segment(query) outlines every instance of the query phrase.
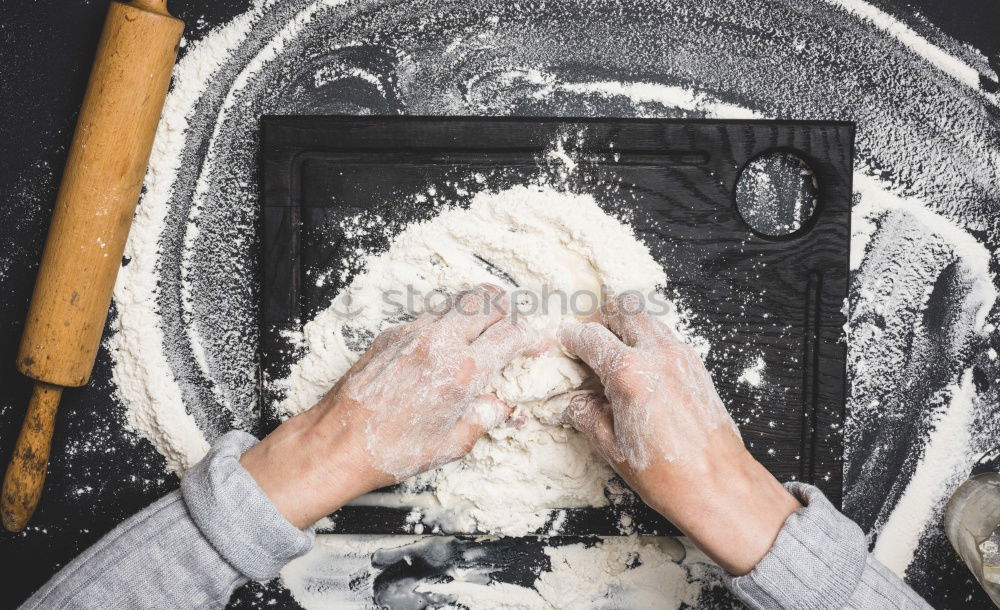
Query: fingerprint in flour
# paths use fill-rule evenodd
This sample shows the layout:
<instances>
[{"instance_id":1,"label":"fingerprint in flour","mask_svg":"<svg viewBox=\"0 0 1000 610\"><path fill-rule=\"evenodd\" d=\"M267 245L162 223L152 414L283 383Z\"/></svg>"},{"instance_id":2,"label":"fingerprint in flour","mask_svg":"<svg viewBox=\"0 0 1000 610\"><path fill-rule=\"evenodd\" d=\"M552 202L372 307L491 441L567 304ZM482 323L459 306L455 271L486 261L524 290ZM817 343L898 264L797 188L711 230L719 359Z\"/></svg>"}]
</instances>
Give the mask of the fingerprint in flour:
<instances>
[{"instance_id":1,"label":"fingerprint in flour","mask_svg":"<svg viewBox=\"0 0 1000 610\"><path fill-rule=\"evenodd\" d=\"M125 276L132 296L154 298L153 317L164 333L159 345L184 404L210 438L232 425L251 427L256 418L257 132L261 114L506 114L557 116L760 117L857 121L857 175L871 176L875 187L862 194L869 216L854 221L864 226L865 244L852 285L852 413L847 432L847 510L871 532L885 523L919 461L923 440L934 426L922 401L937 395L973 364L982 403L972 441L974 452L995 432L995 364L978 357L985 341L996 341L988 321L978 319L983 291L996 261L971 267L962 261L968 250L935 233L937 221L970 234L990 252L999 249L1000 215L991 214L1000 188L1000 148L996 140L996 98L934 55L934 48L988 82L996 81L984 58L931 32L939 46L888 31L845 7L866 6L855 2L652 1L511 3L503 2L313 2L268 0L188 48L177 71L165 124L182 126L158 144L149 178L169 188L149 188L133 233L155 236L158 249L147 278L138 272ZM933 216L931 223L919 221L906 208L887 211L878 206L887 191ZM892 301L877 302L889 275L895 273ZM878 468L891 455L904 456L901 470ZM904 380L893 363L911 362Z\"/></svg>"}]
</instances>

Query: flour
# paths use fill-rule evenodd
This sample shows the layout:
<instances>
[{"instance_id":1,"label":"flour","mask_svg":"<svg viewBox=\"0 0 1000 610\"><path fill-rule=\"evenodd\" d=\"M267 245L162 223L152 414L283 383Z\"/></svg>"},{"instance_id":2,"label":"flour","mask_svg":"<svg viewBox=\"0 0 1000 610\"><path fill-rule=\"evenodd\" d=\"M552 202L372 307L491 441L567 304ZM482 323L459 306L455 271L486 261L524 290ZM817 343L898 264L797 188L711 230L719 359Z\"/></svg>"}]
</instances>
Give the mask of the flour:
<instances>
[{"instance_id":1,"label":"flour","mask_svg":"<svg viewBox=\"0 0 1000 610\"><path fill-rule=\"evenodd\" d=\"M599 605L602 599L618 607L658 609L676 609L684 605L697 606L701 587L690 582L688 570L680 564L680 560L699 558L707 564L707 558L694 550L688 558L688 550L675 539L636 537L628 537L608 541L590 548L582 544L552 547L545 550L551 561L551 570L541 573L535 584L535 588L547 607L560 608L581 608Z\"/></svg>"},{"instance_id":2,"label":"flour","mask_svg":"<svg viewBox=\"0 0 1000 610\"><path fill-rule=\"evenodd\" d=\"M941 511L951 495L947 492L962 483L974 460L967 452L955 451L955 447L968 446L975 398L971 369L962 374L959 382L945 389L935 402L934 429L921 460L895 510L886 522L873 553L884 565L898 574L904 574L914 557L924 528L928 527L935 513Z\"/></svg>"},{"instance_id":3,"label":"flour","mask_svg":"<svg viewBox=\"0 0 1000 610\"><path fill-rule=\"evenodd\" d=\"M925 60L967 87L971 90L990 99L995 103L997 99L995 94L989 94L981 88L981 79L988 68L984 65L980 70L962 59L951 54L946 50L930 42L905 24L873 5L860 0L825 0L832 4L837 5L867 20L888 33Z\"/></svg>"},{"instance_id":4,"label":"flour","mask_svg":"<svg viewBox=\"0 0 1000 610\"><path fill-rule=\"evenodd\" d=\"M762 356L758 355L756 359L741 373L737 379L737 383L745 384L755 388L760 387L763 382L763 373L766 364Z\"/></svg>"},{"instance_id":5,"label":"flour","mask_svg":"<svg viewBox=\"0 0 1000 610\"><path fill-rule=\"evenodd\" d=\"M305 356L294 365L288 378L277 384L287 393L278 408L288 416L312 406L343 375L365 347L356 337L370 337L429 305L425 298L402 308L402 294L430 295L461 292L483 282L505 284L519 303L517 311L546 338L549 348L541 355L518 359L506 367L491 386L499 397L516 408L510 423L492 430L465 459L406 481L401 501L425 506L424 521L447 531L474 531L510 535L526 535L551 525L550 509L607 505L611 469L583 436L564 425L550 398L587 386L600 388L585 365L563 353L554 336L563 320L594 316L603 295L632 291L650 297L651 305L666 305L655 291L666 283L666 274L628 227L602 210L591 195L569 193L548 185L525 185L497 192L476 193L467 207L446 207L430 220L407 227L393 239L387 252L364 259L365 269L333 303L304 327ZM665 306L660 316L678 332L685 332L676 308ZM358 500L360 504L388 502L374 494ZM391 307L386 306L388 294L396 297ZM430 504L421 497L428 493L434 498Z\"/></svg>"},{"instance_id":6,"label":"flour","mask_svg":"<svg viewBox=\"0 0 1000 610\"><path fill-rule=\"evenodd\" d=\"M641 608L653 610L681 608L683 604L695 605L702 587L689 583L689 570L680 563L685 557L685 548L673 539L632 537L608 540L595 545L575 544L549 547L544 550L550 561L550 569L540 572L534 584L534 590L464 581L423 585L422 592L446 594L460 604L476 607L535 609L567 609L599 607L605 602L617 607Z\"/></svg>"},{"instance_id":7,"label":"flour","mask_svg":"<svg viewBox=\"0 0 1000 610\"><path fill-rule=\"evenodd\" d=\"M701 592L722 587L721 574L707 558L685 540L645 537L610 538L587 544L556 544L543 549L547 564L536 569L533 588L511 585L495 578L494 573L515 566L518 558L498 548L489 564L476 561L474 544L445 538L350 536L332 535L320 537L313 551L282 569L281 578L306 610L325 608L369 608L373 601L384 607L414 607L417 600L430 605L449 599L449 607L500 608L507 610L542 610L609 607L672 609L697 606ZM374 601L371 597L372 581L379 572L372 562L380 566L418 563L435 577L424 580L402 579L383 589ZM496 544L484 539L479 544Z\"/></svg>"},{"instance_id":8,"label":"flour","mask_svg":"<svg viewBox=\"0 0 1000 610\"><path fill-rule=\"evenodd\" d=\"M156 269L160 258L160 233L166 221L177 172L182 164L186 132L190 125L189 116L214 73L245 37L253 15L248 13L237 18L210 37L192 46L175 67L172 87L166 101L154 142L143 192L124 253L130 263L120 269L114 290L117 313L111 323L115 332L107 343L115 362L112 370L118 393L130 407L127 413L128 424L151 441L166 459L168 468L181 474L207 454L209 445L201 428L185 407L181 388L176 380L163 347L166 343L157 304L160 288Z\"/></svg>"}]
</instances>

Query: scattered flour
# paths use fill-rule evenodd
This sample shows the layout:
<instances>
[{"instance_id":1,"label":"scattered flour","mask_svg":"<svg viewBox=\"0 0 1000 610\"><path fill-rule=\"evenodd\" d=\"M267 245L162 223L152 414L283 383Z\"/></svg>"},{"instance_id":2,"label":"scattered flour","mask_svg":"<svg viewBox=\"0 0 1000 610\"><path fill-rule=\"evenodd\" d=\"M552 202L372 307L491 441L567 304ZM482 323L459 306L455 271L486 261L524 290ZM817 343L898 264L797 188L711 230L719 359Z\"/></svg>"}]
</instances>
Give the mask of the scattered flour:
<instances>
[{"instance_id":1,"label":"scattered flour","mask_svg":"<svg viewBox=\"0 0 1000 610\"><path fill-rule=\"evenodd\" d=\"M963 482L974 461L968 452L956 451L956 447L967 447L971 438L970 429L976 398L971 370L966 370L958 383L945 389L942 393L933 421L934 429L923 451L923 455L895 509L883 527L873 552L876 558L896 574L903 575L914 558L923 529L928 527L936 511L941 511L950 496L949 489L953 489Z\"/></svg>"},{"instance_id":2,"label":"scattered flour","mask_svg":"<svg viewBox=\"0 0 1000 610\"><path fill-rule=\"evenodd\" d=\"M926 61L978 94L988 97L995 103L997 99L995 95L988 94L980 86L982 73L966 61L951 54L931 42L894 17L880 10L876 5L860 0L824 0L855 14L888 33Z\"/></svg>"},{"instance_id":3,"label":"scattered flour","mask_svg":"<svg viewBox=\"0 0 1000 610\"><path fill-rule=\"evenodd\" d=\"M174 376L164 347L166 343L157 303L160 287L158 270L161 233L166 223L175 181L182 165L190 116L214 74L248 34L253 15L246 12L189 49L175 66L171 91L166 100L155 138L142 195L124 252L129 264L120 268L113 295L117 313L111 323L114 332L107 344L113 356L112 374L119 394L128 405L127 418L129 426L150 440L166 460L169 470L182 473L199 461L210 449L205 435L185 406L181 388Z\"/></svg>"},{"instance_id":4,"label":"scattered flour","mask_svg":"<svg viewBox=\"0 0 1000 610\"><path fill-rule=\"evenodd\" d=\"M624 608L673 609L696 606L703 589L722 586L720 575L705 556L684 539L641 537L608 538L587 543L559 544L543 548L549 566L537 569L533 588L523 587L496 580L492 574L517 559L505 556L502 551L491 555L491 562L477 562L476 549L468 543L444 537L420 538L328 535L320 537L313 551L285 567L280 574L283 582L306 610L325 608L370 608L373 602L385 607L414 607L417 599L424 604L448 600L446 607L501 608L508 610L541 610L587 608ZM374 579L386 565L417 562L437 575L429 578L401 579L380 591L374 601L371 596Z\"/></svg>"},{"instance_id":5,"label":"scattered flour","mask_svg":"<svg viewBox=\"0 0 1000 610\"><path fill-rule=\"evenodd\" d=\"M766 364L764 360L763 356L758 355L756 359L743 371L737 379L737 383L742 383L754 387L760 387L763 382L763 372Z\"/></svg>"}]
</instances>

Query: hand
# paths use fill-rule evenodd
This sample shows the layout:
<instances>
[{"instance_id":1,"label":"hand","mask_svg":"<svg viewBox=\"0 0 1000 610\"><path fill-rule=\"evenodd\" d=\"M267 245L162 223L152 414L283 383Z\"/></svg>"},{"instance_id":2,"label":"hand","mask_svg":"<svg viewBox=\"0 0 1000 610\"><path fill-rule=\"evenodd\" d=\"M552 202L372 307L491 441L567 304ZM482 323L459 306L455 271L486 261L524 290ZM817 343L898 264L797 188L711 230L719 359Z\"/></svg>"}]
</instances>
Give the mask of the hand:
<instances>
[{"instance_id":1,"label":"hand","mask_svg":"<svg viewBox=\"0 0 1000 610\"><path fill-rule=\"evenodd\" d=\"M563 417L589 438L620 475L636 490L644 501L676 525L704 551L731 574L747 574L770 549L786 518L801 506L746 450L736 427L718 395L709 374L694 350L676 337L666 326L643 310L636 295L623 295L602 309L600 321L562 327L559 337L565 348L592 368L604 386L604 396L587 393L571 396Z\"/></svg>"},{"instance_id":2,"label":"hand","mask_svg":"<svg viewBox=\"0 0 1000 610\"><path fill-rule=\"evenodd\" d=\"M308 526L356 497L464 456L487 430L506 420L511 409L493 395L483 394L485 386L508 362L537 346L538 336L520 317L509 316L504 292L495 286L484 285L460 296L447 313L436 315L429 314L378 335L371 346L316 406L284 423L240 458L242 463L282 513L299 528Z\"/></svg>"}]
</instances>

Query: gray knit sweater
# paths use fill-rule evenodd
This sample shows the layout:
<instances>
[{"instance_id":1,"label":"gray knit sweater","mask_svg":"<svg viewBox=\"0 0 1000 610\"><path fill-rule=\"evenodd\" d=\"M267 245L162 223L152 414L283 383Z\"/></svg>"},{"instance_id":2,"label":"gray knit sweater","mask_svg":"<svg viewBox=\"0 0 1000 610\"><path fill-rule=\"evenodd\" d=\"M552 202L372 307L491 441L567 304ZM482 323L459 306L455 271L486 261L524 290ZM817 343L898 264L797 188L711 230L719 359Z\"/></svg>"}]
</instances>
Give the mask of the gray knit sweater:
<instances>
[{"instance_id":1,"label":"gray knit sweater","mask_svg":"<svg viewBox=\"0 0 1000 610\"><path fill-rule=\"evenodd\" d=\"M54 576L23 608L224 608L234 590L251 579L264 580L275 577L282 566L311 549L314 534L296 529L278 512L237 459L257 440L238 430L222 436L206 458L185 475L179 492L173 492L124 522ZM749 575L726 579L732 592L751 608L825 609L930 608L914 591L867 553L866 541L859 527L837 511L815 487L794 483L787 486L806 506L788 518L772 549Z\"/></svg>"}]
</instances>

